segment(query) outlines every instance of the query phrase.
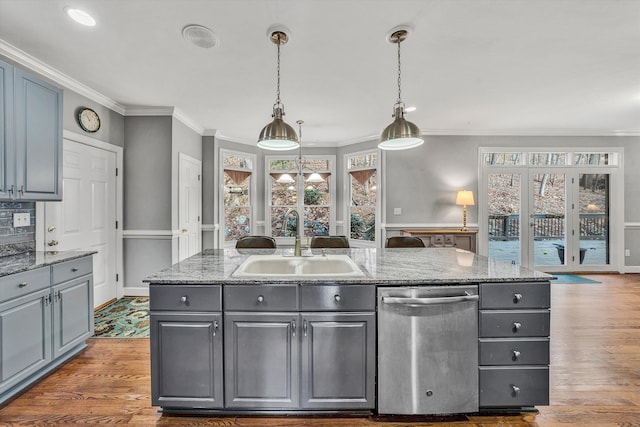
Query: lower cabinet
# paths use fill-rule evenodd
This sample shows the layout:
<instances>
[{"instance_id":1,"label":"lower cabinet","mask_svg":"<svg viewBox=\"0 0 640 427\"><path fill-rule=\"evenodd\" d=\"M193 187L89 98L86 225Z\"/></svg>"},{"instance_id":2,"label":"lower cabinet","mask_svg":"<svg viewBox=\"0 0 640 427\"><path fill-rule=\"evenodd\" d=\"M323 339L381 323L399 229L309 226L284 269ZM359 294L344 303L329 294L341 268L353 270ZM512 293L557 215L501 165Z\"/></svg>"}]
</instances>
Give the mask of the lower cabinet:
<instances>
[{"instance_id":1,"label":"lower cabinet","mask_svg":"<svg viewBox=\"0 0 640 427\"><path fill-rule=\"evenodd\" d=\"M223 397L222 388L223 380L222 333L221 329L222 317L219 313L163 313L151 315L152 391L152 405L174 407L223 408Z\"/></svg>"},{"instance_id":2,"label":"lower cabinet","mask_svg":"<svg viewBox=\"0 0 640 427\"><path fill-rule=\"evenodd\" d=\"M19 393L26 387L83 349L85 340L92 335L94 326L93 303L92 256L81 258L6 276L0 278L0 403L4 402Z\"/></svg>"},{"instance_id":3,"label":"lower cabinet","mask_svg":"<svg viewBox=\"0 0 640 427\"><path fill-rule=\"evenodd\" d=\"M308 409L366 409L375 407L375 344L376 340L375 327L375 313L302 313L302 334L301 369L302 373L301 396L301 407Z\"/></svg>"},{"instance_id":4,"label":"lower cabinet","mask_svg":"<svg viewBox=\"0 0 640 427\"><path fill-rule=\"evenodd\" d=\"M232 408L273 409L290 409L299 407L299 355L298 336L299 317L297 313L225 313L225 391L226 407Z\"/></svg>"}]
</instances>

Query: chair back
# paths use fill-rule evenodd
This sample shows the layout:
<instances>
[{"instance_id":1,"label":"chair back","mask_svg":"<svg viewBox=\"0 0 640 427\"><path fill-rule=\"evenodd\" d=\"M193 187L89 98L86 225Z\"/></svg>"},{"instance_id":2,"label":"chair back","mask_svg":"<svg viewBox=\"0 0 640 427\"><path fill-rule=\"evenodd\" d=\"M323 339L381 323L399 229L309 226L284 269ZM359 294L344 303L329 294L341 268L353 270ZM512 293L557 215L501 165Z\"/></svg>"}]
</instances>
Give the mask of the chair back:
<instances>
[{"instance_id":1,"label":"chair back","mask_svg":"<svg viewBox=\"0 0 640 427\"><path fill-rule=\"evenodd\" d=\"M349 248L349 242L346 236L313 236L310 245L311 248Z\"/></svg>"},{"instance_id":2,"label":"chair back","mask_svg":"<svg viewBox=\"0 0 640 427\"><path fill-rule=\"evenodd\" d=\"M413 236L394 236L386 239L385 248L424 248L425 246L423 240L417 237Z\"/></svg>"},{"instance_id":3,"label":"chair back","mask_svg":"<svg viewBox=\"0 0 640 427\"><path fill-rule=\"evenodd\" d=\"M276 249L276 242L274 238L267 236L246 236L241 238L236 241L236 249Z\"/></svg>"}]
</instances>

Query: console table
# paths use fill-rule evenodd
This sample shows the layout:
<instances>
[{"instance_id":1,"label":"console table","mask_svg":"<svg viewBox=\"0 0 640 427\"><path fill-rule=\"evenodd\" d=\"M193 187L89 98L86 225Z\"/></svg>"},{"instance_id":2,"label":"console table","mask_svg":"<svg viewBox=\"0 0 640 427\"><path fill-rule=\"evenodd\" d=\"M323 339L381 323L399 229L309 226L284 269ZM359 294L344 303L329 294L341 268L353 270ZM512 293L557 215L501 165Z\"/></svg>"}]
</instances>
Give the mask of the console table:
<instances>
[{"instance_id":1,"label":"console table","mask_svg":"<svg viewBox=\"0 0 640 427\"><path fill-rule=\"evenodd\" d=\"M408 229L406 230L401 230L404 236L413 236L421 238L424 242L426 247L454 247L476 253L476 241L477 231L473 230L447 229Z\"/></svg>"}]
</instances>

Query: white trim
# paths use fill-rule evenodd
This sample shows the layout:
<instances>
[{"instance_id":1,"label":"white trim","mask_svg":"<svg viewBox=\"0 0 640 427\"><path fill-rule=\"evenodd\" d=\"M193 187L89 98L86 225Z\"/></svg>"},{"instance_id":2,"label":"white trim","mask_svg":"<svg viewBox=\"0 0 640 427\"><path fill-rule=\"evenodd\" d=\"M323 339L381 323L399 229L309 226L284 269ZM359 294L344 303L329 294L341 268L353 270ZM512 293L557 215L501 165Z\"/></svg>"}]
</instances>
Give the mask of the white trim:
<instances>
[{"instance_id":1,"label":"white trim","mask_svg":"<svg viewBox=\"0 0 640 427\"><path fill-rule=\"evenodd\" d=\"M206 232L214 232L218 230L219 226L218 224L202 224L201 227L201 231Z\"/></svg>"},{"instance_id":2,"label":"white trim","mask_svg":"<svg viewBox=\"0 0 640 427\"><path fill-rule=\"evenodd\" d=\"M149 288L147 287L141 287L135 286L137 287L124 287L125 291L123 296L149 296Z\"/></svg>"},{"instance_id":3,"label":"white trim","mask_svg":"<svg viewBox=\"0 0 640 427\"><path fill-rule=\"evenodd\" d=\"M636 228L640 228L640 222L625 222L624 225L625 230L627 228L632 229Z\"/></svg>"},{"instance_id":4,"label":"white trim","mask_svg":"<svg viewBox=\"0 0 640 427\"><path fill-rule=\"evenodd\" d=\"M1 39L0 40L0 53L8 58L25 67L53 81L58 84L116 112L120 114L124 114L125 108L122 104L85 85L34 57Z\"/></svg>"},{"instance_id":5,"label":"white trim","mask_svg":"<svg viewBox=\"0 0 640 427\"><path fill-rule=\"evenodd\" d=\"M381 227L387 229L387 230L392 229L446 229L459 230L461 226L460 222L454 222L452 223L399 223L381 224ZM474 231L478 229L478 223L468 223L468 227L470 231Z\"/></svg>"},{"instance_id":6,"label":"white trim","mask_svg":"<svg viewBox=\"0 0 640 427\"><path fill-rule=\"evenodd\" d=\"M179 237L180 231L178 230L123 230L123 237L126 239L144 239L161 240L165 240L174 239Z\"/></svg>"},{"instance_id":7,"label":"white trim","mask_svg":"<svg viewBox=\"0 0 640 427\"><path fill-rule=\"evenodd\" d=\"M128 117L131 116L170 116L178 120L201 136L203 136L204 128L198 124L185 114L183 111L176 107L161 107L139 106L127 106L124 115Z\"/></svg>"},{"instance_id":8,"label":"white trim","mask_svg":"<svg viewBox=\"0 0 640 427\"><path fill-rule=\"evenodd\" d=\"M636 129L575 129L427 129L421 131L424 135L439 136L640 136L640 130Z\"/></svg>"}]
</instances>

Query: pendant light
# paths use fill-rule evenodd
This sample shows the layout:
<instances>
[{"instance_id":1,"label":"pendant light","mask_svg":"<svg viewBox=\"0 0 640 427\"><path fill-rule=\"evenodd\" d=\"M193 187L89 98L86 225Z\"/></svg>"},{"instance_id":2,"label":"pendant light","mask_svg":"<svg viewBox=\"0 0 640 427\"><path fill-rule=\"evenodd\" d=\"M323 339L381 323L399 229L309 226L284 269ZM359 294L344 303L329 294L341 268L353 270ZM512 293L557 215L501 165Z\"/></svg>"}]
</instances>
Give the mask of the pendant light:
<instances>
[{"instance_id":1,"label":"pendant light","mask_svg":"<svg viewBox=\"0 0 640 427\"><path fill-rule=\"evenodd\" d=\"M403 26L395 28L388 37L389 42L397 44L398 76L398 98L394 107L393 117L395 118L393 122L383 130L378 147L384 150L400 150L412 148L422 145L424 141L419 128L413 123L408 121L404 118L405 110L405 105L401 98L401 61L400 44L407 38L409 33L408 28Z\"/></svg>"},{"instance_id":2,"label":"pendant light","mask_svg":"<svg viewBox=\"0 0 640 427\"><path fill-rule=\"evenodd\" d=\"M294 129L283 120L284 112L284 106L281 102L280 97L280 46L286 44L289 37L282 27L269 29L269 38L277 47L277 80L276 101L273 107L273 114L272 112L273 121L265 126L260 133L257 144L260 148L268 150L284 151L294 149L299 146L298 137Z\"/></svg>"}]
</instances>

